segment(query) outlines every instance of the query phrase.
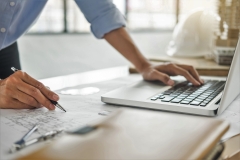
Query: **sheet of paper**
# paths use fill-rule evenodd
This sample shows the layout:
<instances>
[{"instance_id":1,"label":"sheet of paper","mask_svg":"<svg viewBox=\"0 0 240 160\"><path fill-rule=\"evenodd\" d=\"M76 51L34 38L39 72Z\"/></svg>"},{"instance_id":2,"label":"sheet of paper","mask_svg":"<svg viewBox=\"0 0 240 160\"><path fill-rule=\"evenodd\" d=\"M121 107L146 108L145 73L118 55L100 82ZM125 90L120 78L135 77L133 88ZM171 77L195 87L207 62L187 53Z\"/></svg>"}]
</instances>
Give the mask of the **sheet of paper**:
<instances>
[{"instance_id":1,"label":"sheet of paper","mask_svg":"<svg viewBox=\"0 0 240 160\"><path fill-rule=\"evenodd\" d=\"M217 118L223 119L229 122L230 124L230 128L226 134L222 137L222 140L227 139L231 137L240 133L240 94L229 106L222 114L216 117Z\"/></svg>"},{"instance_id":2,"label":"sheet of paper","mask_svg":"<svg viewBox=\"0 0 240 160\"><path fill-rule=\"evenodd\" d=\"M82 85L71 88L79 89L89 87L95 87L100 89L99 93L95 93L90 95L78 95L74 96L70 95L63 95L59 94L61 99L59 102L67 111L66 113L58 109L57 107L55 111L50 111L45 108L36 109L30 110L0 110L0 128L1 126L0 135L1 140L0 145L0 159L10 159L15 156L8 153L10 148L12 144L18 140L37 123L39 125L39 129L31 138L41 135L49 131L57 129L66 129L64 130L72 129L84 126L93 121L107 117L100 114L99 113L103 111L114 111L119 107L114 105L108 105L101 102L101 95L111 90L121 87L134 81L141 78L133 76L133 78L128 78L126 77L108 81L91 84ZM57 93L58 93L62 90L58 90Z\"/></svg>"}]
</instances>

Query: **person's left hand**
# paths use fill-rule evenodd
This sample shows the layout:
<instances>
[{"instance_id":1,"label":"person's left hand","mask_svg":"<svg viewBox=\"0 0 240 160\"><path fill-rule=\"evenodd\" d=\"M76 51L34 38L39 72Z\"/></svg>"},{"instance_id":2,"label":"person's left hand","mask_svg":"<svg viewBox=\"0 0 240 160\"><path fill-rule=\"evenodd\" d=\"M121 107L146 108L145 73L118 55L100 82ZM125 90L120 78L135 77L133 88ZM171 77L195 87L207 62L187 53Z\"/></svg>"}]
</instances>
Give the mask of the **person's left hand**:
<instances>
[{"instance_id":1,"label":"person's left hand","mask_svg":"<svg viewBox=\"0 0 240 160\"><path fill-rule=\"evenodd\" d=\"M199 75L195 68L191 66L187 65L177 64L167 63L165 64L157 65L155 66L151 65L144 68L141 72L142 75L145 80L154 81L152 80L157 80L161 81L167 85L173 86L174 85L174 81L170 79L170 76L182 75L183 76L190 82L194 85L200 85L204 83L204 81L200 79Z\"/></svg>"}]
</instances>

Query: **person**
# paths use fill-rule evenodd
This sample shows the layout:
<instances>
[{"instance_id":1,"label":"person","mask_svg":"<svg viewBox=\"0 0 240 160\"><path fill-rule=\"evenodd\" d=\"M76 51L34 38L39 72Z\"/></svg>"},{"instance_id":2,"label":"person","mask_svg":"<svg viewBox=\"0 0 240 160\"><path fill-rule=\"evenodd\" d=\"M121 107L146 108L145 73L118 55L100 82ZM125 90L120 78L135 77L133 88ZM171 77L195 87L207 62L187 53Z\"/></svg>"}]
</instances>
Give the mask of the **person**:
<instances>
[{"instance_id":1,"label":"person","mask_svg":"<svg viewBox=\"0 0 240 160\"><path fill-rule=\"evenodd\" d=\"M20 109L44 107L48 108L50 110L54 110L55 106L50 103L49 99L56 101L59 101L59 96L47 88L41 83L26 73L21 71L13 73L9 68L13 66L20 69L19 57L17 45L17 39L24 34L36 19L37 18L47 2L47 0L39 0L35 1L31 0L1 0L0 3L0 79L0 108L9 108ZM91 25L91 30L95 37L100 39L104 39L134 65L139 73L141 73L145 80L158 80L170 86L174 85L174 81L170 79L170 75L182 75L189 81L195 85L200 85L204 82L199 77L198 73L192 66L175 64L152 65L141 53L132 40L125 28L125 21L124 17L116 7L111 0L74 0L88 21Z\"/></svg>"}]
</instances>

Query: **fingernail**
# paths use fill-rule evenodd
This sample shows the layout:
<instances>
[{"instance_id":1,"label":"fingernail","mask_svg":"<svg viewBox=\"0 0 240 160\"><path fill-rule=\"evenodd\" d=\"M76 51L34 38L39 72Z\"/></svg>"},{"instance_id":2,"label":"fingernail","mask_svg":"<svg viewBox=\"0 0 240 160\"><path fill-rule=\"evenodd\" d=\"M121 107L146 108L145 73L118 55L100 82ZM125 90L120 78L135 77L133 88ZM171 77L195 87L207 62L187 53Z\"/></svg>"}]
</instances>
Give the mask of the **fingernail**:
<instances>
[{"instance_id":1,"label":"fingernail","mask_svg":"<svg viewBox=\"0 0 240 160\"><path fill-rule=\"evenodd\" d=\"M169 80L167 83L168 85L173 86L174 85L174 81L173 80Z\"/></svg>"},{"instance_id":2,"label":"fingernail","mask_svg":"<svg viewBox=\"0 0 240 160\"><path fill-rule=\"evenodd\" d=\"M200 79L201 83L204 84L204 80Z\"/></svg>"},{"instance_id":3,"label":"fingernail","mask_svg":"<svg viewBox=\"0 0 240 160\"><path fill-rule=\"evenodd\" d=\"M56 107L52 104L49 105L51 106L49 106L51 110L54 110L55 108Z\"/></svg>"},{"instance_id":4,"label":"fingernail","mask_svg":"<svg viewBox=\"0 0 240 160\"><path fill-rule=\"evenodd\" d=\"M59 100L59 96L55 94L54 93L53 98L55 101Z\"/></svg>"}]
</instances>

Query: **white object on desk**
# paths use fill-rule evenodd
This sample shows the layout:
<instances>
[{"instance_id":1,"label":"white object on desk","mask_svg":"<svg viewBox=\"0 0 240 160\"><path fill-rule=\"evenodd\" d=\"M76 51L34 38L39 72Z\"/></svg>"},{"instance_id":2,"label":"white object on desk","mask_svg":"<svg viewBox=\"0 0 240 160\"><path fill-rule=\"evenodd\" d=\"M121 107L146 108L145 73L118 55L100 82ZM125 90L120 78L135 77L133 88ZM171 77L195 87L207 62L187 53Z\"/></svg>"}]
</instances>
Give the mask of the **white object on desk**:
<instances>
[{"instance_id":1,"label":"white object on desk","mask_svg":"<svg viewBox=\"0 0 240 160\"><path fill-rule=\"evenodd\" d=\"M96 93L100 91L100 89L95 87L85 87L87 88L75 89L69 89L60 91L59 93L65 95L88 95Z\"/></svg>"},{"instance_id":2,"label":"white object on desk","mask_svg":"<svg viewBox=\"0 0 240 160\"><path fill-rule=\"evenodd\" d=\"M169 44L167 52L168 56L185 57L202 57L208 55L210 55L212 50L213 45L212 41L215 24L218 20L220 20L214 12L208 10L198 9L189 14L184 20L179 22L177 26L175 27L173 35L173 39Z\"/></svg>"},{"instance_id":3,"label":"white object on desk","mask_svg":"<svg viewBox=\"0 0 240 160\"><path fill-rule=\"evenodd\" d=\"M97 70L81 73L71 74L71 75L55 77L46 79L40 80L45 86L49 86L53 91L56 90L62 89L64 88L76 86L82 84L96 83L97 82L109 80L125 76L129 75L129 67L127 66L121 66L119 67L109 68L105 69Z\"/></svg>"}]
</instances>

